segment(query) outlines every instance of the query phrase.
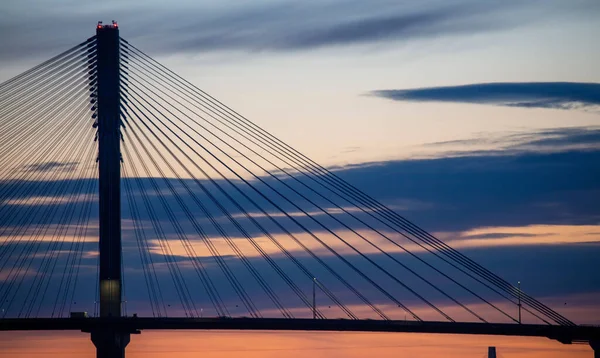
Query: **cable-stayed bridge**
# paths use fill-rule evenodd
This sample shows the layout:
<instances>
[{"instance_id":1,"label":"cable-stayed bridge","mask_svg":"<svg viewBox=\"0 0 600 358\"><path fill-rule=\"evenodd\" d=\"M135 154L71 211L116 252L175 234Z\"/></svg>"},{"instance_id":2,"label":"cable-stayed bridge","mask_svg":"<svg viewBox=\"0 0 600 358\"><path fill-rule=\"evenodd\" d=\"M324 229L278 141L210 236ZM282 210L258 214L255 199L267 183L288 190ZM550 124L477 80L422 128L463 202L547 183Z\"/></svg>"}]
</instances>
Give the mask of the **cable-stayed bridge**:
<instances>
[{"instance_id":1,"label":"cable-stayed bridge","mask_svg":"<svg viewBox=\"0 0 600 358\"><path fill-rule=\"evenodd\" d=\"M598 356L599 327L579 326L344 180L335 170L325 168L182 78L119 36L118 24L98 24L95 36L0 85L0 239L0 302L2 330L79 330L90 332L99 357L123 357L130 335L146 329L233 329L371 331L514 335L547 337L564 343L589 342Z\"/></svg>"}]
</instances>

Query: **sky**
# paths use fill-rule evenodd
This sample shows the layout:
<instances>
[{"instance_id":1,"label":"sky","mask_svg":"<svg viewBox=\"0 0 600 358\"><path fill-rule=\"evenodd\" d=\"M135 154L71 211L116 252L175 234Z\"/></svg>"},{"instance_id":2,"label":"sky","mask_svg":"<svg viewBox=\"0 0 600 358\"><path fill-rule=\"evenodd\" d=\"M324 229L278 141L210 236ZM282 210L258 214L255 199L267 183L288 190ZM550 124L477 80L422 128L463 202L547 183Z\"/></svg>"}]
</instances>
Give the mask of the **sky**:
<instances>
[{"instance_id":1,"label":"sky","mask_svg":"<svg viewBox=\"0 0 600 358\"><path fill-rule=\"evenodd\" d=\"M596 44L600 3L594 0L481 2L472 0L454 1L257 1L242 4L232 1L78 1L7 0L0 7L0 83L93 35L96 21L119 20L121 37L312 159L335 170L337 174L511 282L522 281L526 291L577 323L600 324L600 278L594 273L595 259L600 252L600 172L597 165L600 155L600 49ZM312 345L336 351L347 345L353 335L268 333L264 346L290 351ZM589 347L566 347L544 340L489 338L516 356L553 351L557 356L590 355ZM393 336L360 335L360 345L397 353ZM450 352L456 356L483 356L485 345L475 346L473 337L463 337ZM426 356L447 345L446 338L423 335L413 352ZM124 255L137 256L130 214L124 209ZM84 276L94 278L94 231L87 237ZM15 339L3 341L0 356L15 356L9 351L31 336L14 334ZM234 253L215 230L208 232L221 252L231 258ZM173 246L172 256L184 261L190 257L169 231ZM154 342L149 333L133 340L131 351ZM130 283L141 279L139 261L129 265ZM266 273L266 267L249 245L241 248ZM129 292L131 303L144 299L142 284ZM212 357L238 353L216 353L211 346L191 347ZM241 342L252 342L254 333L229 333ZM157 239L148 249L154 256L165 256ZM200 258L211 254L198 240L193 244ZM254 230L252 235L269 249L265 236ZM0 226L11 227L16 219L5 216ZM86 310L93 311L91 300L80 297ZM384 250L400 255L397 247L389 244ZM192 333L186 333L182 345L195 339ZM4 180L10 176L10 169L0 168ZM232 267L241 270L241 263L231 259ZM81 282L82 287L92 287L92 279ZM185 182L171 181L182 191ZM282 232L274 231L275 236L286 242ZM301 250L287 242L293 254ZM41 345L51 341L35 336ZM23 202L2 204L23 207ZM34 167L35 171L48 171L47 167ZM343 232L343 227L334 225L336 232ZM198 191L203 202L209 199ZM252 213L262 223L266 219Z\"/></svg>"}]
</instances>

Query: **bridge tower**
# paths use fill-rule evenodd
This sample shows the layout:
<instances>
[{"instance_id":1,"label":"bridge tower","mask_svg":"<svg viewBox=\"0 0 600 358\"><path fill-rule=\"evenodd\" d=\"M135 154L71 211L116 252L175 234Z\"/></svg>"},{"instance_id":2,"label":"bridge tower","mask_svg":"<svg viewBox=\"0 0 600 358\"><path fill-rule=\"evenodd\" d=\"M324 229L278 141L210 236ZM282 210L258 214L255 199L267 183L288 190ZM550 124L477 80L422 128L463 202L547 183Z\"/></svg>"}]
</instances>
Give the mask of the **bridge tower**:
<instances>
[{"instance_id":1,"label":"bridge tower","mask_svg":"<svg viewBox=\"0 0 600 358\"><path fill-rule=\"evenodd\" d=\"M592 340L589 342L594 354L594 358L600 358L600 340Z\"/></svg>"},{"instance_id":2,"label":"bridge tower","mask_svg":"<svg viewBox=\"0 0 600 358\"><path fill-rule=\"evenodd\" d=\"M99 310L101 319L108 321L121 317L122 291L121 262L121 220L120 165L121 161L120 144L120 75L120 42L118 25L114 22L108 26L99 23L96 30L97 72L96 98L98 134L99 198ZM125 356L125 347L129 343L130 333L119 331L115 325L106 325L107 328L91 331L91 338L97 350L97 358L121 358Z\"/></svg>"}]
</instances>

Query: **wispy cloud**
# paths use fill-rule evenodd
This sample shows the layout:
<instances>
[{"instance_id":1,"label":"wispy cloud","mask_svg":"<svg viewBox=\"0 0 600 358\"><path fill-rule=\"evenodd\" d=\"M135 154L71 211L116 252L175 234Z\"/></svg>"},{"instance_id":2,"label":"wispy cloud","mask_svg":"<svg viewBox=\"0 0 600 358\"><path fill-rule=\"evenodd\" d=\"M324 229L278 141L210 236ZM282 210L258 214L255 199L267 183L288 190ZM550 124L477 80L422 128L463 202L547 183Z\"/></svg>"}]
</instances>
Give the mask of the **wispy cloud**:
<instances>
[{"instance_id":1,"label":"wispy cloud","mask_svg":"<svg viewBox=\"0 0 600 358\"><path fill-rule=\"evenodd\" d=\"M473 138L427 143L421 147L428 149L432 148L443 151L432 156L463 156L518 155L528 153L553 153L577 150L600 150L600 127L569 127L567 128L556 128L532 132L500 133L483 133Z\"/></svg>"},{"instance_id":2,"label":"wispy cloud","mask_svg":"<svg viewBox=\"0 0 600 358\"><path fill-rule=\"evenodd\" d=\"M582 109L586 110L600 106L600 83L552 82L522 82L520 83L483 83L454 86L418 88L412 89L396 89L371 91L372 95L397 101L416 102L443 102L466 103L533 108L572 109Z\"/></svg>"}]
</instances>

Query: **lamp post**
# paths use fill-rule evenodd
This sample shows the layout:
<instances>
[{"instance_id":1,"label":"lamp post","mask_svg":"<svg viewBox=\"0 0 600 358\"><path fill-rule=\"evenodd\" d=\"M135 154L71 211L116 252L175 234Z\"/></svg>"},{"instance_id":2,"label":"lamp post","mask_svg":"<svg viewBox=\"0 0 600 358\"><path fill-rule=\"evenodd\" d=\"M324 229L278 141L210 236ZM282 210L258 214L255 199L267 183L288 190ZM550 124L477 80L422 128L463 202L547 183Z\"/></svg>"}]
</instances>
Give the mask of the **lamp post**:
<instances>
[{"instance_id":1,"label":"lamp post","mask_svg":"<svg viewBox=\"0 0 600 358\"><path fill-rule=\"evenodd\" d=\"M518 321L520 325L521 323L521 284L519 280L518 282Z\"/></svg>"},{"instance_id":2,"label":"lamp post","mask_svg":"<svg viewBox=\"0 0 600 358\"><path fill-rule=\"evenodd\" d=\"M313 319L316 319L316 278L313 278Z\"/></svg>"}]
</instances>

